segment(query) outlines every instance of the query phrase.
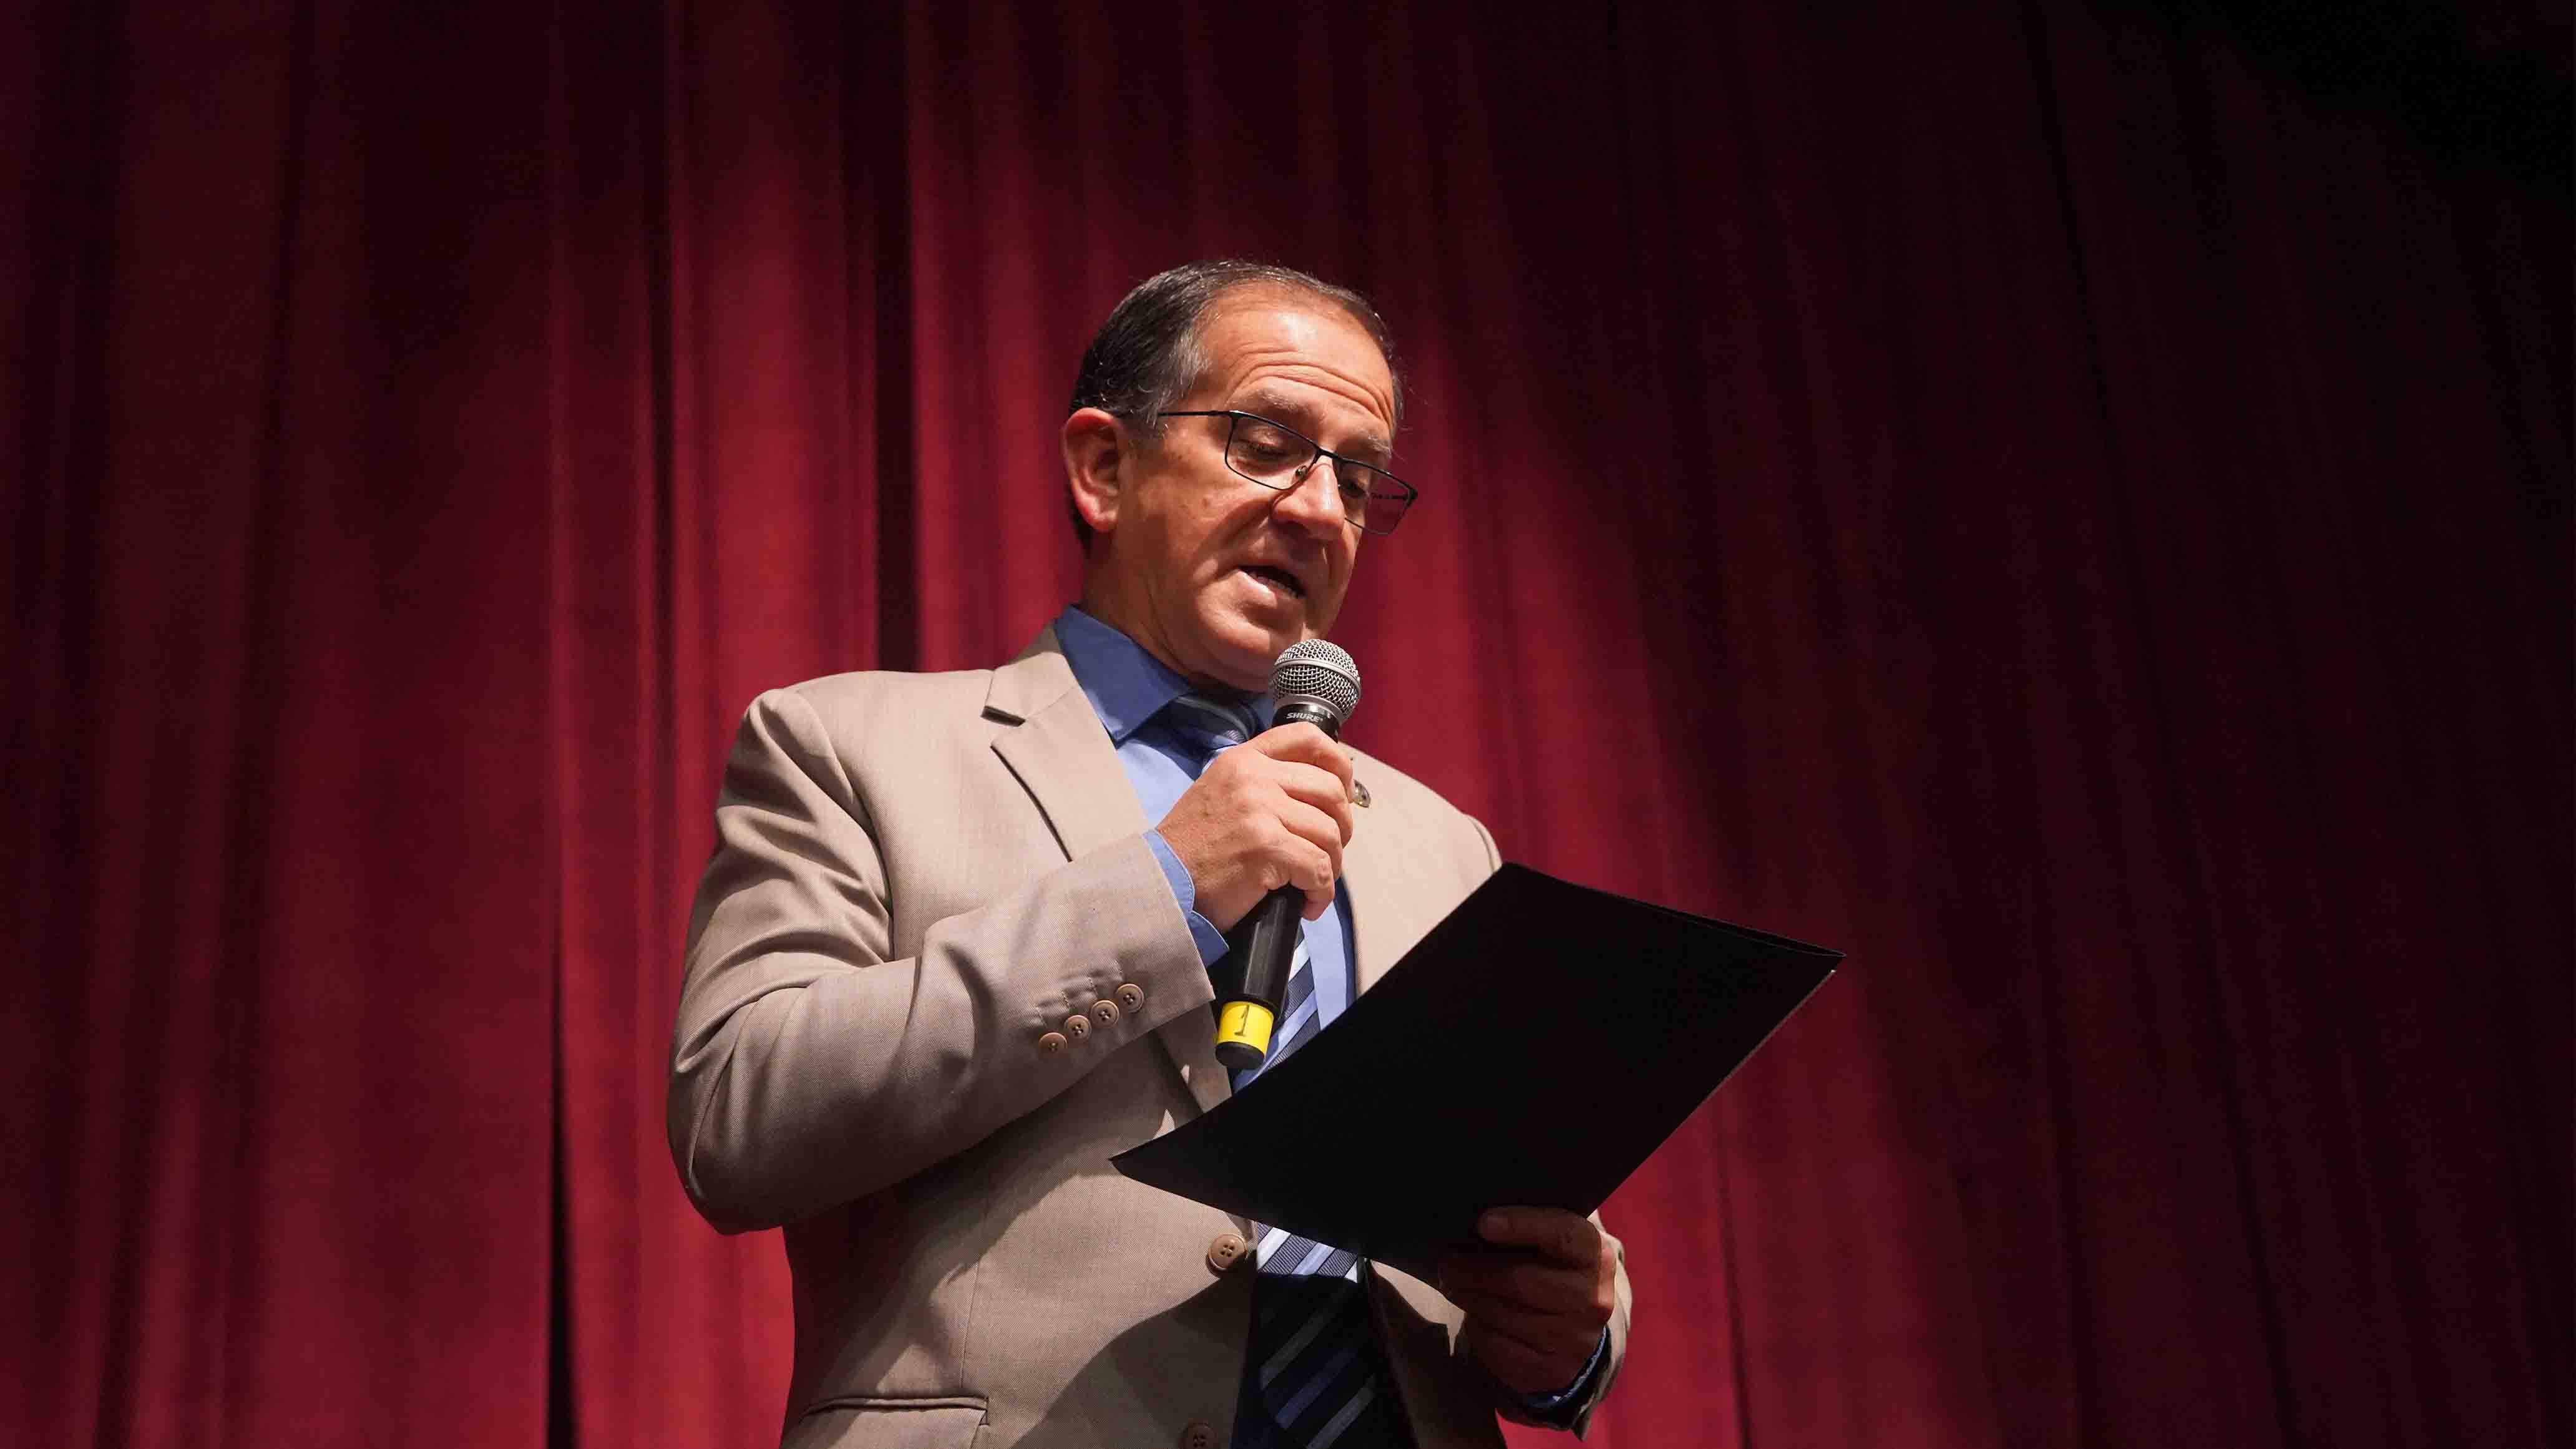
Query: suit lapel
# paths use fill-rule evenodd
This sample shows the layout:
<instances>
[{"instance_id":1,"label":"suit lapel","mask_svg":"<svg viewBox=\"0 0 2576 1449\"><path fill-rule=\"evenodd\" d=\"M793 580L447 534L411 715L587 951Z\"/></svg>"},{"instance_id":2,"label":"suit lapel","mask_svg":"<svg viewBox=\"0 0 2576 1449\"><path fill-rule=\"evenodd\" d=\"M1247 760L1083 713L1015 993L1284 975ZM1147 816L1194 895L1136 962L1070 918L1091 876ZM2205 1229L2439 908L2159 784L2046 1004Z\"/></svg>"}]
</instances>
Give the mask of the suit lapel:
<instances>
[{"instance_id":1,"label":"suit lapel","mask_svg":"<svg viewBox=\"0 0 2576 1449\"><path fill-rule=\"evenodd\" d=\"M1107 732L1074 679L1049 626L1018 658L996 670L985 706L986 715L1010 726L994 736L993 749L1031 796L1069 861L1149 827ZM1192 1010L1166 1023L1153 1034L1203 1112L1230 1096L1229 1078L1214 1056L1214 1024L1209 1012Z\"/></svg>"},{"instance_id":2,"label":"suit lapel","mask_svg":"<svg viewBox=\"0 0 2576 1449\"><path fill-rule=\"evenodd\" d=\"M1020 723L994 737L993 748L1024 786L1049 824L1067 858L1077 858L1124 835L1140 832L1148 826L1106 733L1084 694L1072 684L1066 669L1067 688ZM1060 656L1050 656L1063 669Z\"/></svg>"},{"instance_id":3,"label":"suit lapel","mask_svg":"<svg viewBox=\"0 0 2576 1449\"><path fill-rule=\"evenodd\" d=\"M1385 825L1373 830L1369 812L1357 810L1358 821L1343 856L1343 885L1349 900L1356 985L1361 992L1370 989L1392 963L1400 904L1391 867L1395 858L1389 853L1397 844L1384 841Z\"/></svg>"}]
</instances>

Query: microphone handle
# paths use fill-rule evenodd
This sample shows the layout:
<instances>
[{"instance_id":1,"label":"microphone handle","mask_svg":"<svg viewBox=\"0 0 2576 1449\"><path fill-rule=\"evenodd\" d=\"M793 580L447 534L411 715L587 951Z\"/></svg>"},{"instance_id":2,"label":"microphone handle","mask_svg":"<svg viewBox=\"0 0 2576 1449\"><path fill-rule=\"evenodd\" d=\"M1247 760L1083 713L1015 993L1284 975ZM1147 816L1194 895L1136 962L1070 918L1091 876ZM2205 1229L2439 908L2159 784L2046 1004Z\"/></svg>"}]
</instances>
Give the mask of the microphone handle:
<instances>
[{"instance_id":1,"label":"microphone handle","mask_svg":"<svg viewBox=\"0 0 2576 1449\"><path fill-rule=\"evenodd\" d=\"M1298 940L1305 893L1292 885L1271 891L1227 933L1228 951L1243 965L1243 979L1220 1008L1216 1056L1231 1071L1256 1069L1266 1060Z\"/></svg>"}]
</instances>

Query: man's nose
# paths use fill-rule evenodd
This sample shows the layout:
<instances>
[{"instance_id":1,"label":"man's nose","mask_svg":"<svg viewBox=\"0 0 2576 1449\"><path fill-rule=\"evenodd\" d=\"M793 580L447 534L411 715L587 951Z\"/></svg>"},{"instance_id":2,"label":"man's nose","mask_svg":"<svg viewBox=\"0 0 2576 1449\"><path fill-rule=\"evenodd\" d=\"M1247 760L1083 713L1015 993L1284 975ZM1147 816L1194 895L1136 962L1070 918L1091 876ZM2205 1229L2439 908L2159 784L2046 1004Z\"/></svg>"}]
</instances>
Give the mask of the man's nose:
<instances>
[{"instance_id":1,"label":"man's nose","mask_svg":"<svg viewBox=\"0 0 2576 1449\"><path fill-rule=\"evenodd\" d=\"M1319 455L1296 475L1283 491L1274 509L1292 521L1316 530L1346 526L1347 514L1343 505L1337 463Z\"/></svg>"}]
</instances>

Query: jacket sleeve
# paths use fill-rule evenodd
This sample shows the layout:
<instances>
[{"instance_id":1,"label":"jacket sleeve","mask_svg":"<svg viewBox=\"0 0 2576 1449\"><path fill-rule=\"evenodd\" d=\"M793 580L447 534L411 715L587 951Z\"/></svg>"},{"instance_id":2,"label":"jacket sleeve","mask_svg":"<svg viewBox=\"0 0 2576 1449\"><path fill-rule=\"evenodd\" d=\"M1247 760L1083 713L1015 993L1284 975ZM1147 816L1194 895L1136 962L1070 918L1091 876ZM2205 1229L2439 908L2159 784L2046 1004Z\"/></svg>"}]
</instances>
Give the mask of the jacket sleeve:
<instances>
[{"instance_id":1,"label":"jacket sleeve","mask_svg":"<svg viewBox=\"0 0 2576 1449\"><path fill-rule=\"evenodd\" d=\"M717 838L693 911L670 1065L668 1139L686 1192L713 1225L732 1233L791 1222L891 1185L973 1144L1067 1088L1117 1047L1213 999L1199 953L1157 860L1141 836L1129 836L1037 876L988 903L931 925L916 956L892 959L884 854L864 801L811 703L793 691L770 691L748 709L727 765L716 814ZM1143 992L1137 1006L1061 1045L1047 1035L1131 983ZM960 832L913 848L973 850Z\"/></svg>"}]
</instances>

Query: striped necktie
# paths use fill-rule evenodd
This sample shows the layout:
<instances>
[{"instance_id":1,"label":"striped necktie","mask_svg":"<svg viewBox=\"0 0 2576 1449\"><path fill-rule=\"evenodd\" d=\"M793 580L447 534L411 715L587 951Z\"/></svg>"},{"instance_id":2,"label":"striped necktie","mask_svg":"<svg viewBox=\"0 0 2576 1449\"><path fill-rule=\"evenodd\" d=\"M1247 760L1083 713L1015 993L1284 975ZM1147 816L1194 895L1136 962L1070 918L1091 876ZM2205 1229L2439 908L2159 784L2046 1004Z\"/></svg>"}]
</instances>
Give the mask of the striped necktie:
<instances>
[{"instance_id":1,"label":"striped necktie","mask_svg":"<svg viewBox=\"0 0 2576 1449\"><path fill-rule=\"evenodd\" d=\"M1411 1442L1371 1325L1356 1254L1255 1222L1256 1265L1254 1313L1240 1390L1233 1449L1399 1449ZM1281 1007L1276 1039L1263 1067L1233 1075L1236 1090L1313 1039L1323 1026L1306 942L1307 934L1325 923L1307 922L1300 933ZM1162 717L1173 733L1201 751L1197 770L1219 749L1249 740L1257 723L1243 705L1187 693L1168 705Z\"/></svg>"},{"instance_id":2,"label":"striped necktie","mask_svg":"<svg viewBox=\"0 0 2576 1449\"><path fill-rule=\"evenodd\" d=\"M1193 776L1203 770L1208 760L1223 749L1246 742L1259 732L1258 718L1250 704L1239 700L1185 692L1171 700L1158 715L1165 727L1194 753L1190 763Z\"/></svg>"},{"instance_id":3,"label":"striped necktie","mask_svg":"<svg viewBox=\"0 0 2576 1449\"><path fill-rule=\"evenodd\" d=\"M1254 1223L1257 1265L1253 1320L1241 1389L1233 1449L1392 1449L1412 1443L1374 1336L1356 1254L1269 1225ZM1261 1069L1236 1075L1237 1089L1314 1039L1322 1025L1302 932L1282 1006L1279 1038Z\"/></svg>"}]
</instances>

